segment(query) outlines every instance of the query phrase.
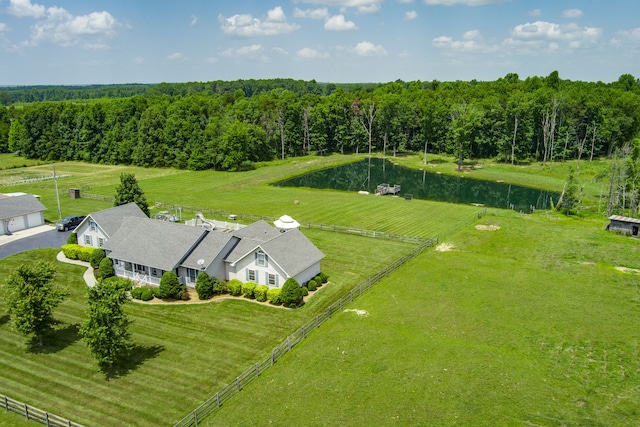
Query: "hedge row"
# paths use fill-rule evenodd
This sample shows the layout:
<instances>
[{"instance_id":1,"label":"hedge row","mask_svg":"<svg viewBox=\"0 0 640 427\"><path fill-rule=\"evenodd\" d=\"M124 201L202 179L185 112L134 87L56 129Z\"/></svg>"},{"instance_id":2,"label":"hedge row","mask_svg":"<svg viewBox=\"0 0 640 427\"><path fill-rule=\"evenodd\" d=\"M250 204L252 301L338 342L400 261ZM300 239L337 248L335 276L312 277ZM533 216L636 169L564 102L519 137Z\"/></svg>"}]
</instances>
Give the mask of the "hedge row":
<instances>
[{"instance_id":1,"label":"hedge row","mask_svg":"<svg viewBox=\"0 0 640 427\"><path fill-rule=\"evenodd\" d=\"M105 253L103 249L81 246L77 244L64 244L61 248L64 255L69 259L78 260L91 263L93 268L97 268L101 260L105 257Z\"/></svg>"}]
</instances>

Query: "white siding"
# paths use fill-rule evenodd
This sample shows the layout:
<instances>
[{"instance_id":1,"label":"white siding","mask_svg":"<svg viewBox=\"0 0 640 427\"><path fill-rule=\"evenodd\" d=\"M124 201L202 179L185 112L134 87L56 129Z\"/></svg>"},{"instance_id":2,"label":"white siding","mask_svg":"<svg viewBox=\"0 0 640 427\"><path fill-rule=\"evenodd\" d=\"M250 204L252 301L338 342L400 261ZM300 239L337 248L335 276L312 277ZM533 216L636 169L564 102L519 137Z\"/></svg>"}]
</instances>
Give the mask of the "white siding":
<instances>
[{"instance_id":1,"label":"white siding","mask_svg":"<svg viewBox=\"0 0 640 427\"><path fill-rule=\"evenodd\" d=\"M89 246L97 248L100 247L99 244L100 240L98 239L103 239L103 244L107 242L107 237L97 223L95 227L95 230L91 230L90 224L93 219L89 218L79 226L75 231L77 235L78 244L82 246ZM85 236L90 236L91 245L87 245L85 242L86 238Z\"/></svg>"},{"instance_id":2,"label":"white siding","mask_svg":"<svg viewBox=\"0 0 640 427\"><path fill-rule=\"evenodd\" d=\"M317 276L320 272L320 261L311 266L294 276L295 279L302 285Z\"/></svg>"},{"instance_id":3,"label":"white siding","mask_svg":"<svg viewBox=\"0 0 640 427\"><path fill-rule=\"evenodd\" d=\"M255 282L259 285L268 285L268 274L275 274L277 277L277 287L281 287L288 278L282 270L269 258L267 262L267 266L258 266L255 262L255 252L253 252L236 262L235 269L228 263L228 280L234 279L238 279L243 282L247 282L247 269L255 270L257 275Z\"/></svg>"}]
</instances>

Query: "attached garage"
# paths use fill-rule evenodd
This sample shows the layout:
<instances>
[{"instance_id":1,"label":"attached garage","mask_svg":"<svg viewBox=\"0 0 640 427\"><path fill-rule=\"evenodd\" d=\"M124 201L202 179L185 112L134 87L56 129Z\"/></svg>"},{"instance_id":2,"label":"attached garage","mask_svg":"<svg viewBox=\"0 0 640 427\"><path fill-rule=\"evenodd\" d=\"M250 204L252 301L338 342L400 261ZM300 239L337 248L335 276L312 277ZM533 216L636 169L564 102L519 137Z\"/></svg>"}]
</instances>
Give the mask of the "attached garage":
<instances>
[{"instance_id":1,"label":"attached garage","mask_svg":"<svg viewBox=\"0 0 640 427\"><path fill-rule=\"evenodd\" d=\"M0 235L10 234L14 232L43 225L45 224L43 212L46 208L33 194L16 193L0 195Z\"/></svg>"}]
</instances>

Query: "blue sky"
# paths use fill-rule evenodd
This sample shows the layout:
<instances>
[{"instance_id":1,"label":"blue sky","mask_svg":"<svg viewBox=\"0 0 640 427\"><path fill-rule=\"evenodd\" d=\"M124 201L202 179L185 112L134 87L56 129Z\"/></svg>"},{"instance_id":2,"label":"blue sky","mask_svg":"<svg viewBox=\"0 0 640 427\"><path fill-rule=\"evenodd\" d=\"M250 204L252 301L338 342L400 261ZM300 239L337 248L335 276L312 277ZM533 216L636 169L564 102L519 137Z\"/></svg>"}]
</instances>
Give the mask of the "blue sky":
<instances>
[{"instance_id":1,"label":"blue sky","mask_svg":"<svg viewBox=\"0 0 640 427\"><path fill-rule=\"evenodd\" d=\"M386 82L396 80L494 80L514 71L522 78L535 75L545 76L556 69L564 79L612 82L626 72L640 77L640 0L253 0L0 0L0 85L180 82L282 77L327 82Z\"/></svg>"}]
</instances>

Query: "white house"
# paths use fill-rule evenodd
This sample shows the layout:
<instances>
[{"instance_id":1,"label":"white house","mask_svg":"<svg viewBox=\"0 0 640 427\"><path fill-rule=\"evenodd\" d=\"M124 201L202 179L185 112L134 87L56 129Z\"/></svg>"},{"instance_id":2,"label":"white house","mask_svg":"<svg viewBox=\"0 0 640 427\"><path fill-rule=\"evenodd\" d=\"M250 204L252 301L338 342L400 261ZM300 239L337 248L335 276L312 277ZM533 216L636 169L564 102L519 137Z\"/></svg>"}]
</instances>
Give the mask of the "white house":
<instances>
[{"instance_id":1,"label":"white house","mask_svg":"<svg viewBox=\"0 0 640 427\"><path fill-rule=\"evenodd\" d=\"M103 247L108 240L120 227L123 218L127 217L148 218L140 208L134 202L130 203L89 214L85 218L74 231L76 233L78 244L82 246L88 246L98 248Z\"/></svg>"},{"instance_id":2,"label":"white house","mask_svg":"<svg viewBox=\"0 0 640 427\"><path fill-rule=\"evenodd\" d=\"M302 285L320 273L320 262L324 255L297 229L281 232L264 221L260 221L239 230L228 232L153 220L146 218L126 217L121 220L120 227L103 246L108 257L113 260L116 275L130 278L139 282L158 284L165 271L173 271L185 285L194 287L197 276L201 272L225 280L238 279L244 282L250 281L274 287L281 287L288 278L293 277Z\"/></svg>"},{"instance_id":3,"label":"white house","mask_svg":"<svg viewBox=\"0 0 640 427\"><path fill-rule=\"evenodd\" d=\"M11 193L0 195L0 220L3 224L0 228L0 234L3 235L22 230L43 225L45 224L43 211L47 209L34 195L22 193Z\"/></svg>"}]
</instances>

